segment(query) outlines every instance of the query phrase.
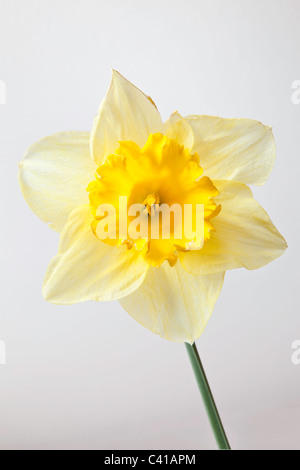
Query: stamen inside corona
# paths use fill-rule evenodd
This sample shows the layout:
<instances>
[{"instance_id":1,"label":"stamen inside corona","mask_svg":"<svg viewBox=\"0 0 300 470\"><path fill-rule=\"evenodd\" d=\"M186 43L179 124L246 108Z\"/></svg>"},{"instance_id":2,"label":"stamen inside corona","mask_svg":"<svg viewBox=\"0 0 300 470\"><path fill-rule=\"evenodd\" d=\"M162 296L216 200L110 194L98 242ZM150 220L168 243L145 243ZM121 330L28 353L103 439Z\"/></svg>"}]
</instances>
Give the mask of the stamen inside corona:
<instances>
[{"instance_id":1,"label":"stamen inside corona","mask_svg":"<svg viewBox=\"0 0 300 470\"><path fill-rule=\"evenodd\" d=\"M160 203L160 198L158 194L154 193L150 194L149 194L143 203L144 203L146 207L145 210L149 215L154 215L156 208Z\"/></svg>"}]
</instances>

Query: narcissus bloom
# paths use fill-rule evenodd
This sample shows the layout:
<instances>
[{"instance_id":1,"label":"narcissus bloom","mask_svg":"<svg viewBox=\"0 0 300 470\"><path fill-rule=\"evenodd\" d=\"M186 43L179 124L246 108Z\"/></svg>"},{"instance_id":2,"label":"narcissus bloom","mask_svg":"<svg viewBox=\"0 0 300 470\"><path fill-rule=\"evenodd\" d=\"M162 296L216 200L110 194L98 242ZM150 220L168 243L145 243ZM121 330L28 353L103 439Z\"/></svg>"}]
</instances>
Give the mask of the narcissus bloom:
<instances>
[{"instance_id":1,"label":"narcissus bloom","mask_svg":"<svg viewBox=\"0 0 300 470\"><path fill-rule=\"evenodd\" d=\"M113 72L111 85L97 115L91 132L64 132L45 138L30 147L20 165L19 180L24 197L34 212L53 229L61 233L58 253L51 261L44 280L43 292L47 301L60 304L70 304L87 300L104 301L117 299L128 313L144 326L171 341L193 343L201 334L211 314L222 287L225 271L234 268L256 269L279 257L286 248L286 243L265 212L253 198L249 184L262 185L271 172L275 156L275 147L271 128L249 119L225 119L208 116L182 116L176 111L164 124L152 99L145 95L117 72ZM176 236L174 222L168 239L152 237L150 228L162 204L182 206L202 204L204 217L202 242L198 246L192 236ZM132 237L129 230L124 234L119 231L120 221L118 214L115 237L105 239L98 234L104 215L99 213L99 206L108 204L119 214L121 198L126 196L128 205L140 204L144 209L142 213L143 220L151 220L148 232L138 239ZM133 220L128 211L126 225Z\"/></svg>"}]
</instances>

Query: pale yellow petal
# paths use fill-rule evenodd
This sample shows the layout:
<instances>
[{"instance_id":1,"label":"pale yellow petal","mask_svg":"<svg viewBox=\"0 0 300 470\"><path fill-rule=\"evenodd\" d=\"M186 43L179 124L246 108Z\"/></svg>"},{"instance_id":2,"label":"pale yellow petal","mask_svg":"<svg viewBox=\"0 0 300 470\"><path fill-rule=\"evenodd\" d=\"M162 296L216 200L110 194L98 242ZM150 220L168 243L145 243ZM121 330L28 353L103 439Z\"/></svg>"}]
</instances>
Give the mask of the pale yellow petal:
<instances>
[{"instance_id":1,"label":"pale yellow petal","mask_svg":"<svg viewBox=\"0 0 300 470\"><path fill-rule=\"evenodd\" d=\"M145 144L150 133L162 132L162 123L160 115L152 100L148 97L116 71L113 71L112 80L108 91L105 98L100 106L99 111L94 121L90 142L91 150L94 159L99 165L103 163L104 158L115 151L118 146L118 141L133 141L141 147Z\"/></svg>"},{"instance_id":2,"label":"pale yellow petal","mask_svg":"<svg viewBox=\"0 0 300 470\"><path fill-rule=\"evenodd\" d=\"M176 342L188 342L192 344L202 333L210 317L222 287L224 276L224 272L211 275L197 276L189 275L178 262L172 269L166 261L158 268L149 268L145 281L134 293L120 300L121 305L130 315L142 325L165 339Z\"/></svg>"},{"instance_id":3,"label":"pale yellow petal","mask_svg":"<svg viewBox=\"0 0 300 470\"><path fill-rule=\"evenodd\" d=\"M29 147L25 154L23 161L19 165L19 182L24 198L32 210L53 229L60 232L64 226L71 212L80 205L88 203L88 194L86 190L89 183L94 179L97 164L90 158L89 141L89 132L62 132L45 138Z\"/></svg>"},{"instance_id":4,"label":"pale yellow petal","mask_svg":"<svg viewBox=\"0 0 300 470\"><path fill-rule=\"evenodd\" d=\"M275 158L275 144L271 128L253 120L247 119L223 119L218 117L208 116L187 116L186 119L193 129L195 142L193 150L199 154L200 158L200 165L204 168L204 173L212 179L222 179L233 180L248 184L262 185L268 177L273 167Z\"/></svg>"},{"instance_id":5,"label":"pale yellow petal","mask_svg":"<svg viewBox=\"0 0 300 470\"><path fill-rule=\"evenodd\" d=\"M135 249L129 250L125 247L112 247L100 241L93 233L91 229L92 216L90 206L85 205L78 208L72 212L61 236L58 254L50 263L44 281L43 292L45 299L53 303L62 304L70 304L89 300L104 301L117 299L130 294L140 286L146 274L148 267L142 256L138 255Z\"/></svg>"},{"instance_id":6,"label":"pale yellow petal","mask_svg":"<svg viewBox=\"0 0 300 470\"><path fill-rule=\"evenodd\" d=\"M214 200L217 204L221 204L221 212L212 220L215 231L211 232L211 239L206 241L203 248L198 251L193 251L179 254L184 267L188 272L196 274L212 273L242 267L249 269L256 269L278 258L285 250L287 246L284 239L272 223L268 215L253 197L250 189L242 183L213 180L220 193Z\"/></svg>"},{"instance_id":7,"label":"pale yellow petal","mask_svg":"<svg viewBox=\"0 0 300 470\"><path fill-rule=\"evenodd\" d=\"M176 111L169 118L164 124L164 134L168 137L176 141L181 145L191 150L194 144L194 134L192 129L187 120L185 119Z\"/></svg>"}]
</instances>

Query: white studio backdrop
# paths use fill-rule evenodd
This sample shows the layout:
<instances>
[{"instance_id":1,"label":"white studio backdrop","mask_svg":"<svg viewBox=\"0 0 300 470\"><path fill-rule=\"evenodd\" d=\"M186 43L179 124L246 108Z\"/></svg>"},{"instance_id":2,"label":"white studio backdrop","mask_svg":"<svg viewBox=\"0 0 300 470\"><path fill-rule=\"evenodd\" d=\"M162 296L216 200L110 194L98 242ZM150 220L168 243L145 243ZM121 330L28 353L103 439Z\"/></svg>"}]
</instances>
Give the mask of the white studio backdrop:
<instances>
[{"instance_id":1,"label":"white studio backdrop","mask_svg":"<svg viewBox=\"0 0 300 470\"><path fill-rule=\"evenodd\" d=\"M93 118L110 82L110 67L115 68L154 99L164 119L177 108L181 114L206 114L257 119L273 127L277 148L277 161L273 172L265 187L254 189L254 194L288 242L290 248L279 260L257 271L238 270L227 273L223 290L207 328L197 343L231 443L234 449L300 449L300 366L292 363L292 343L300 338L299 279L299 236L300 104L292 98L294 81L300 80L300 2L296 0L155 0L149 1L127 0L0 0L0 138L1 244L0 349L6 353L0 361L0 449L214 449L215 445L184 346L167 342L144 329L127 315L117 303L86 303L69 306L48 305L42 298L41 287L47 264L57 251L58 236L36 217L24 202L17 183L17 166L27 146L46 135L65 130L90 130Z\"/></svg>"}]
</instances>

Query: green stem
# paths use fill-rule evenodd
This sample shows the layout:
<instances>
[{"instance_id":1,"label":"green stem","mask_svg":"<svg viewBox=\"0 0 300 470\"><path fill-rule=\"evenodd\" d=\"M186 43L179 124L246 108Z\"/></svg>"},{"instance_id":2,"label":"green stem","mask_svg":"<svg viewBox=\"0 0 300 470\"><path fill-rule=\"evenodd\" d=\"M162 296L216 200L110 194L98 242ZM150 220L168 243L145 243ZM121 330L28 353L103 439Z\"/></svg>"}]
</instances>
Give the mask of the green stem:
<instances>
[{"instance_id":1,"label":"green stem","mask_svg":"<svg viewBox=\"0 0 300 470\"><path fill-rule=\"evenodd\" d=\"M208 381L199 356L195 342L192 346L185 342L186 347L194 372L197 382L210 422L213 431L218 445L219 449L224 450L231 450L230 446L215 403Z\"/></svg>"}]
</instances>

